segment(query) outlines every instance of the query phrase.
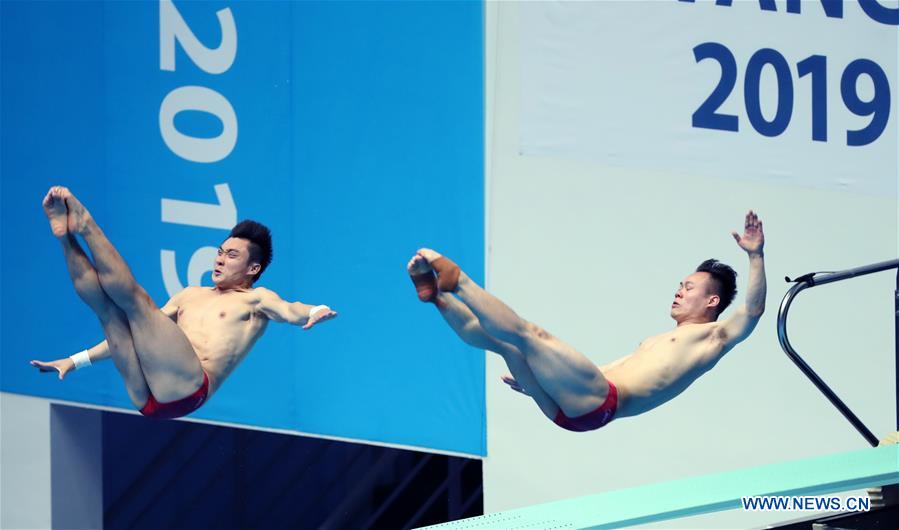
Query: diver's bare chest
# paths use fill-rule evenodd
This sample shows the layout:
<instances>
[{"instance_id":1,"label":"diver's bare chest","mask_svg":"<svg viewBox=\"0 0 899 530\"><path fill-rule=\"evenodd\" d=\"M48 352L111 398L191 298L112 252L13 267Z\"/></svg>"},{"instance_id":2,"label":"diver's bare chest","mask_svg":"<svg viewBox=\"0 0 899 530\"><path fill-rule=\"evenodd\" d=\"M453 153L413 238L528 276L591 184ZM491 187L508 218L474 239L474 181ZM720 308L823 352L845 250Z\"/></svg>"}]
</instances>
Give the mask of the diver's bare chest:
<instances>
[{"instance_id":1,"label":"diver's bare chest","mask_svg":"<svg viewBox=\"0 0 899 530\"><path fill-rule=\"evenodd\" d=\"M695 328L679 328L647 338L638 347L637 352L652 353L662 352L666 354L684 349L689 349L696 345L697 342L701 341L703 336L707 335L707 329L697 327Z\"/></svg>"},{"instance_id":2,"label":"diver's bare chest","mask_svg":"<svg viewBox=\"0 0 899 530\"><path fill-rule=\"evenodd\" d=\"M651 352L663 348L667 350L673 347L678 343L678 338L675 330L646 338L640 344L637 351Z\"/></svg>"},{"instance_id":3,"label":"diver's bare chest","mask_svg":"<svg viewBox=\"0 0 899 530\"><path fill-rule=\"evenodd\" d=\"M253 315L252 297L244 293L233 293L221 294L211 291L198 293L182 303L178 311L178 317L179 323L190 324L210 324L240 321L249 321Z\"/></svg>"}]
</instances>

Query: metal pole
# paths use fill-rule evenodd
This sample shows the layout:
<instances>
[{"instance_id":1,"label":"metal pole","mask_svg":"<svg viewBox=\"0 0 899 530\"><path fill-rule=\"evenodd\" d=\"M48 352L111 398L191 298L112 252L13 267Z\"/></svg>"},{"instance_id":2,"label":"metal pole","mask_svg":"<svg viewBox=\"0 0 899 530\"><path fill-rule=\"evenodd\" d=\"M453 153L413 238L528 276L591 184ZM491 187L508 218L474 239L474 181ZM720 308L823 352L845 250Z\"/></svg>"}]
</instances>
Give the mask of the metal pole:
<instances>
[{"instance_id":1,"label":"metal pole","mask_svg":"<svg viewBox=\"0 0 899 530\"><path fill-rule=\"evenodd\" d=\"M891 260L831 273L814 274L808 282L810 287L838 281L846 279L883 271L899 267L899 259L895 260Z\"/></svg>"},{"instance_id":2,"label":"metal pole","mask_svg":"<svg viewBox=\"0 0 899 530\"><path fill-rule=\"evenodd\" d=\"M777 328L779 341L784 351L798 367L870 444L875 447L878 445L878 439L839 398L802 358L798 354L793 348L787 337L786 322L790 304L795 296L804 289L811 287L805 280L794 285L785 296L781 304L778 315Z\"/></svg>"}]
</instances>

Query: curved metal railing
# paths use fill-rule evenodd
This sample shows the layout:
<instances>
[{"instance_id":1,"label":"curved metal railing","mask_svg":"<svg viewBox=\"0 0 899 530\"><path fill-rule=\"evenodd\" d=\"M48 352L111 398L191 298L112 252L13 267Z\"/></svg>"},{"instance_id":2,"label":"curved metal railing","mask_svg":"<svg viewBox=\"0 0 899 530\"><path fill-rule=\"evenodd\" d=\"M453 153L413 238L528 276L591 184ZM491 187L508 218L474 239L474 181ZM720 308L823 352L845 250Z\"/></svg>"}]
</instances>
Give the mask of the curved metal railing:
<instances>
[{"instance_id":1,"label":"curved metal railing","mask_svg":"<svg viewBox=\"0 0 899 530\"><path fill-rule=\"evenodd\" d=\"M878 446L878 439L858 418L800 356L793 348L788 339L786 325L788 311L793 299L803 290L816 286L892 269L897 269L896 308L897 385L899 385L899 260L891 260L837 272L825 273L809 273L793 280L786 278L787 282L795 282L782 300L778 314L777 329L779 342L786 354L872 446ZM899 415L899 403L897 403L897 415ZM899 424L899 416L896 423Z\"/></svg>"}]
</instances>

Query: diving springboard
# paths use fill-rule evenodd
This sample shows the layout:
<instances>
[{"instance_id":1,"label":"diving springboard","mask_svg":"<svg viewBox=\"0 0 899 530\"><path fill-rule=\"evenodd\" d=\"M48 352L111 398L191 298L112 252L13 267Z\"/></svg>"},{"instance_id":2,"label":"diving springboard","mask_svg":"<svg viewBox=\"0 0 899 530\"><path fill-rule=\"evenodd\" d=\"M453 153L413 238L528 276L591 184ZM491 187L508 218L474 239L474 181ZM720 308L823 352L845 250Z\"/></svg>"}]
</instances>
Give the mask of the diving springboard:
<instances>
[{"instance_id":1,"label":"diving springboard","mask_svg":"<svg viewBox=\"0 0 899 530\"><path fill-rule=\"evenodd\" d=\"M821 495L862 488L899 483L899 445L886 445L880 447L835 454L641 486L532 506L426 527L430 529L591 529L616 528L742 507L741 496Z\"/></svg>"}]
</instances>

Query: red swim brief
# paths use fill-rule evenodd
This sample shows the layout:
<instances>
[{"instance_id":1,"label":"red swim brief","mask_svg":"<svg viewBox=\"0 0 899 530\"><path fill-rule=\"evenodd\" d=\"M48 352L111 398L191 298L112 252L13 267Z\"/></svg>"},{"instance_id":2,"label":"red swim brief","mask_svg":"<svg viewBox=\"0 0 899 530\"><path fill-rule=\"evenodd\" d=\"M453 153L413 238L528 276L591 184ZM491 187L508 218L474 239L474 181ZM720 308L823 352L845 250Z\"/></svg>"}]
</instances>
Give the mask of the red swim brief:
<instances>
[{"instance_id":1,"label":"red swim brief","mask_svg":"<svg viewBox=\"0 0 899 530\"><path fill-rule=\"evenodd\" d=\"M571 431L580 432L590 431L601 428L612 420L616 411L618 403L618 391L614 384L609 381L609 392L604 402L596 409L583 415L572 418L567 417L560 409L554 420L557 425Z\"/></svg>"},{"instance_id":2,"label":"red swim brief","mask_svg":"<svg viewBox=\"0 0 899 530\"><path fill-rule=\"evenodd\" d=\"M173 402L163 403L158 402L151 393L145 405L140 409L140 413L145 416L160 419L171 419L181 417L189 414L198 409L205 401L207 397L209 388L209 381L208 376L204 371L204 381L200 388L192 394L186 397Z\"/></svg>"}]
</instances>

